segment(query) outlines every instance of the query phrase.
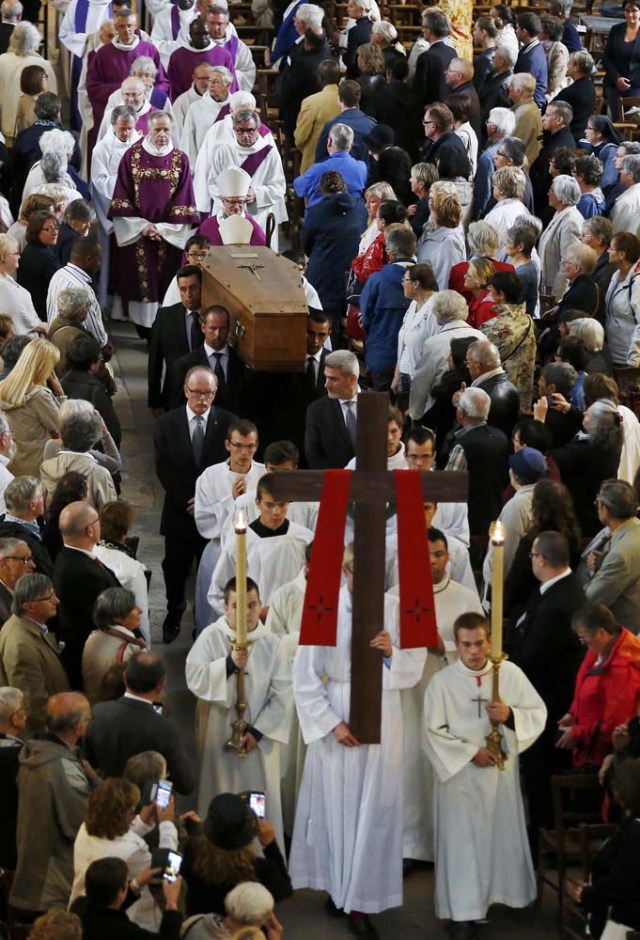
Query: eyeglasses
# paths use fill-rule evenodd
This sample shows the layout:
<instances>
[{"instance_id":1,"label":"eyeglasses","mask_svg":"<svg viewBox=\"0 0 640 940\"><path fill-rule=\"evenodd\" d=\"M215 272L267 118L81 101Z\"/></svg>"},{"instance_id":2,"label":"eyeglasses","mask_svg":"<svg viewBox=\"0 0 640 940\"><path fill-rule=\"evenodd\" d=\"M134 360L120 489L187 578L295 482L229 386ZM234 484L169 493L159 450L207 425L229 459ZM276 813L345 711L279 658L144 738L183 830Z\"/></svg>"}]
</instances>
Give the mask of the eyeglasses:
<instances>
[{"instance_id":1,"label":"eyeglasses","mask_svg":"<svg viewBox=\"0 0 640 940\"><path fill-rule=\"evenodd\" d=\"M221 198L222 202L226 203L231 206L242 207L246 204L246 199L238 199L230 198L222 196ZM249 131L245 133L250 133Z\"/></svg>"},{"instance_id":2,"label":"eyeglasses","mask_svg":"<svg viewBox=\"0 0 640 940\"><path fill-rule=\"evenodd\" d=\"M249 129L243 128L235 128L235 133L240 136L251 136L258 133L258 127Z\"/></svg>"},{"instance_id":3,"label":"eyeglasses","mask_svg":"<svg viewBox=\"0 0 640 940\"><path fill-rule=\"evenodd\" d=\"M33 562L33 554L28 556L4 556L4 560L16 560L20 562L25 566Z\"/></svg>"},{"instance_id":4,"label":"eyeglasses","mask_svg":"<svg viewBox=\"0 0 640 940\"><path fill-rule=\"evenodd\" d=\"M509 155L508 155L503 152L498 150L496 153L496 156L499 156L505 158L509 158Z\"/></svg>"},{"instance_id":5,"label":"eyeglasses","mask_svg":"<svg viewBox=\"0 0 640 940\"><path fill-rule=\"evenodd\" d=\"M186 389L187 392L195 397L199 398L204 399L215 396L215 391L210 390L204 391L192 389L188 387Z\"/></svg>"},{"instance_id":6,"label":"eyeglasses","mask_svg":"<svg viewBox=\"0 0 640 940\"><path fill-rule=\"evenodd\" d=\"M43 226L43 228L39 231L48 233L57 232L58 230L58 226Z\"/></svg>"},{"instance_id":7,"label":"eyeglasses","mask_svg":"<svg viewBox=\"0 0 640 940\"><path fill-rule=\"evenodd\" d=\"M207 251L201 252L195 252L189 251L191 252L187 252L187 257L192 258L198 260L204 260L208 253Z\"/></svg>"},{"instance_id":8,"label":"eyeglasses","mask_svg":"<svg viewBox=\"0 0 640 940\"><path fill-rule=\"evenodd\" d=\"M230 441L229 443L231 447L241 451L249 452L257 449L257 444L243 444L235 442Z\"/></svg>"},{"instance_id":9,"label":"eyeglasses","mask_svg":"<svg viewBox=\"0 0 640 940\"><path fill-rule=\"evenodd\" d=\"M410 277L403 277L402 282L403 283L415 283L414 279L413 279Z\"/></svg>"},{"instance_id":10,"label":"eyeglasses","mask_svg":"<svg viewBox=\"0 0 640 940\"><path fill-rule=\"evenodd\" d=\"M87 523L87 527L92 526L100 521L100 517L96 516L95 518Z\"/></svg>"},{"instance_id":11,"label":"eyeglasses","mask_svg":"<svg viewBox=\"0 0 640 940\"><path fill-rule=\"evenodd\" d=\"M530 559L534 557L545 557L541 554L543 553L535 552L531 551L530 553L529 551L529 557Z\"/></svg>"},{"instance_id":12,"label":"eyeglasses","mask_svg":"<svg viewBox=\"0 0 640 940\"><path fill-rule=\"evenodd\" d=\"M423 121L423 126L435 125L435 122L433 121Z\"/></svg>"},{"instance_id":13,"label":"eyeglasses","mask_svg":"<svg viewBox=\"0 0 640 940\"><path fill-rule=\"evenodd\" d=\"M45 596L38 598L32 600L31 603L37 603L47 601L51 601L54 597L55 599L56 595L55 592L51 592L51 593Z\"/></svg>"}]
</instances>

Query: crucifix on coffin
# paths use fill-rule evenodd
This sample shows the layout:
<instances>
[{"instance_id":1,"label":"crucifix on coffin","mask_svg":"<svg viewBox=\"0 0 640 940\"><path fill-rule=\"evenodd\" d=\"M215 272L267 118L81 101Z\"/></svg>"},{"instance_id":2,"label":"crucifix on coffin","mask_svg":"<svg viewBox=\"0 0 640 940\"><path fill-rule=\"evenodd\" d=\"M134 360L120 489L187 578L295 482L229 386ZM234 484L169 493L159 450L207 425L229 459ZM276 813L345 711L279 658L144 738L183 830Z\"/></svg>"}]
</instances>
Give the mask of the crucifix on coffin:
<instances>
[{"instance_id":1,"label":"crucifix on coffin","mask_svg":"<svg viewBox=\"0 0 640 940\"><path fill-rule=\"evenodd\" d=\"M380 743L382 696L382 660L379 651L370 647L370 641L384 626L385 541L386 508L389 502L398 501L398 531L400 578L400 616L403 647L435 646L435 616L426 531L422 502L428 500L443 502L467 501L467 473L453 472L387 471L386 442L389 403L387 393L366 392L358 395L356 440L357 470L351 471L299 471L274 474L274 497L288 501L319 500L327 494L326 476L332 474L350 474L342 479L344 508L348 498L354 505L354 569L351 662L351 693L349 729L361 744ZM307 623L337 616L337 605L329 600L322 587L323 572L316 569L320 547L324 511L322 501L304 603L303 634ZM341 563L343 525L336 512L335 522L338 538L333 540L333 569ZM405 550L405 562L400 562L401 541ZM332 645L317 639L318 645Z\"/></svg>"}]
</instances>

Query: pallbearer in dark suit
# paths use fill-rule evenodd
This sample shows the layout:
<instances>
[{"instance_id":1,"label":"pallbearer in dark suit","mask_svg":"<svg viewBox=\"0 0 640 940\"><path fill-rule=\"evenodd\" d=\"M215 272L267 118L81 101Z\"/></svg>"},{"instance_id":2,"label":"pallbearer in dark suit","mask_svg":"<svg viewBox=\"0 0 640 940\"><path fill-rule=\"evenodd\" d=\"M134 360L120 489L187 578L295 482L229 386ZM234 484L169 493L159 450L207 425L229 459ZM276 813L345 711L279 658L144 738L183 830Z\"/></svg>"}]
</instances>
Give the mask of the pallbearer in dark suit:
<instances>
[{"instance_id":1,"label":"pallbearer in dark suit","mask_svg":"<svg viewBox=\"0 0 640 940\"><path fill-rule=\"evenodd\" d=\"M305 437L305 454L308 465L313 469L343 468L355 454L355 445L359 367L357 357L351 352L340 350L327 355L324 368L327 396L312 403L307 410Z\"/></svg>"},{"instance_id":2,"label":"pallbearer in dark suit","mask_svg":"<svg viewBox=\"0 0 640 940\"><path fill-rule=\"evenodd\" d=\"M178 270L176 277L181 299L181 303L159 308L152 327L149 348L148 371L148 404L156 418L171 407L170 401L172 386L173 367L178 359L201 346L204 340L200 320L202 280L202 270L196 265L186 265Z\"/></svg>"},{"instance_id":3,"label":"pallbearer in dark suit","mask_svg":"<svg viewBox=\"0 0 640 940\"><path fill-rule=\"evenodd\" d=\"M121 586L116 576L94 554L95 547L100 538L100 522L98 512L88 502L78 501L66 506L60 514L59 525L65 548L57 555L53 573L53 583L59 599L57 637L65 643L62 657L73 689L82 689L81 659L85 642L93 628L93 607L98 596L104 589Z\"/></svg>"},{"instance_id":4,"label":"pallbearer in dark suit","mask_svg":"<svg viewBox=\"0 0 640 940\"><path fill-rule=\"evenodd\" d=\"M228 343L230 328L230 314L224 306L214 305L203 310L201 317L201 326L204 342L176 361L174 367L170 408L176 408L185 404L184 386L186 373L195 366L202 366L213 369L217 382L216 402L218 407L222 407L235 412L242 413L241 402L244 389L245 367L235 350Z\"/></svg>"},{"instance_id":5,"label":"pallbearer in dark suit","mask_svg":"<svg viewBox=\"0 0 640 940\"><path fill-rule=\"evenodd\" d=\"M163 626L163 638L166 643L172 642L178 635L182 616L186 606L185 593L186 583L194 560L198 563L206 542L198 533L193 516L196 479L208 466L223 461L226 455L224 443L230 422L235 419L235 415L213 405L218 385L213 371L203 366L197 366L189 371L185 378L184 393L187 400L186 407L176 409L160 417L156 424L154 435L156 473L165 493L160 532L165 538L165 556L162 564L167 596L167 614Z\"/></svg>"}]
</instances>

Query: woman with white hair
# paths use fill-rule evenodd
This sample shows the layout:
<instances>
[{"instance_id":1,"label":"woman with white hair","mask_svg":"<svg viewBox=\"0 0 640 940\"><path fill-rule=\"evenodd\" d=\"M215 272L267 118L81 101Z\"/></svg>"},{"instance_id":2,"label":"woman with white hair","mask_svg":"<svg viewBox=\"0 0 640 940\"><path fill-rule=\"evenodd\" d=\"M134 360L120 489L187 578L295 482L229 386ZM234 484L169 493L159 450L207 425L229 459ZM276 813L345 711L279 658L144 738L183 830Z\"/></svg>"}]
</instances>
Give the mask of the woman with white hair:
<instances>
[{"instance_id":1,"label":"woman with white hair","mask_svg":"<svg viewBox=\"0 0 640 940\"><path fill-rule=\"evenodd\" d=\"M184 940L210 940L217 937L230 937L245 928L256 928L258 932L256 936L272 936L271 929L280 927L274 915L274 898L266 888L257 882L241 882L226 895L224 902L226 916L215 914L197 915L184 923L181 935Z\"/></svg>"},{"instance_id":2,"label":"woman with white hair","mask_svg":"<svg viewBox=\"0 0 640 940\"><path fill-rule=\"evenodd\" d=\"M386 68L389 69L392 63L396 59L406 57L406 52L403 46L398 40L398 34L396 28L389 22L385 20L381 20L373 25L371 33L371 42L378 46L381 50L384 56Z\"/></svg>"},{"instance_id":3,"label":"woman with white hair","mask_svg":"<svg viewBox=\"0 0 640 940\"><path fill-rule=\"evenodd\" d=\"M611 376L613 372L613 366L609 349L605 347L605 331L601 323L595 317L584 317L567 322L567 335L576 337L585 347L590 355L585 371L589 374L596 372Z\"/></svg>"},{"instance_id":4,"label":"woman with white hair","mask_svg":"<svg viewBox=\"0 0 640 940\"><path fill-rule=\"evenodd\" d=\"M499 257L503 260L507 259L505 248L509 228L522 216L527 217L529 213L523 201L526 183L525 173L519 167L505 166L496 170L493 176L493 195L497 203L486 215L484 221L493 226L498 236L499 244Z\"/></svg>"},{"instance_id":5,"label":"woman with white hair","mask_svg":"<svg viewBox=\"0 0 640 940\"><path fill-rule=\"evenodd\" d=\"M36 313L30 293L15 280L15 275L18 269L20 258L20 253L17 242L10 235L1 234L0 239L0 310L10 312L13 323L14 333L18 335L27 334L37 334L46 335L47 331L46 324L41 321Z\"/></svg>"},{"instance_id":6,"label":"woman with white hair","mask_svg":"<svg viewBox=\"0 0 640 940\"><path fill-rule=\"evenodd\" d=\"M75 140L70 132L58 128L54 128L41 135L39 143L42 155L41 159L34 163L30 170L25 183L22 196L23 201L45 183L58 182L70 189L75 189L74 181L65 170L59 181L46 179L42 165L45 155L52 154L58 155L58 158L64 156L68 166L74 152Z\"/></svg>"},{"instance_id":7,"label":"woman with white hair","mask_svg":"<svg viewBox=\"0 0 640 940\"><path fill-rule=\"evenodd\" d=\"M582 196L578 182L572 177L565 174L560 174L554 178L549 190L549 203L555 212L549 224L540 237L538 250L542 266L541 293L550 294L557 299L561 298L567 288L567 280L562 270L562 261L569 245L580 241L584 219L576 207Z\"/></svg>"},{"instance_id":8,"label":"woman with white hair","mask_svg":"<svg viewBox=\"0 0 640 940\"><path fill-rule=\"evenodd\" d=\"M347 13L349 21L345 30L346 40L346 50L343 55L343 62L346 68L346 77L350 79L358 79L360 72L357 62L358 48L364 44L370 42L373 25L371 17L371 5L370 0L348 0L347 7Z\"/></svg>"},{"instance_id":9,"label":"woman with white hair","mask_svg":"<svg viewBox=\"0 0 640 940\"><path fill-rule=\"evenodd\" d=\"M472 337L481 341L485 338L481 332L467 324L467 320L469 312L466 300L458 292L451 290L443 290L435 294L431 307L431 313L436 319L439 331L425 341L421 357L417 364L410 390L409 407L409 414L414 421L419 421L423 415L434 403L432 390L446 370L452 339Z\"/></svg>"},{"instance_id":10,"label":"woman with white hair","mask_svg":"<svg viewBox=\"0 0 640 940\"><path fill-rule=\"evenodd\" d=\"M493 265L496 271L513 271L513 264L497 260L499 245L499 237L494 227L485 220L470 223L467 234L468 260L460 262L451 268L448 287L462 294L467 301L471 300L473 294L464 287L464 281L470 262L481 258L490 261Z\"/></svg>"},{"instance_id":11,"label":"woman with white hair","mask_svg":"<svg viewBox=\"0 0 640 940\"><path fill-rule=\"evenodd\" d=\"M0 56L0 128L8 146L12 145L14 139L18 102L20 95L20 77L24 68L30 65L39 65L46 71L49 91L57 94L57 84L55 74L49 62L37 52L43 40L39 30L31 23L24 21L15 26L11 35L8 51Z\"/></svg>"}]
</instances>

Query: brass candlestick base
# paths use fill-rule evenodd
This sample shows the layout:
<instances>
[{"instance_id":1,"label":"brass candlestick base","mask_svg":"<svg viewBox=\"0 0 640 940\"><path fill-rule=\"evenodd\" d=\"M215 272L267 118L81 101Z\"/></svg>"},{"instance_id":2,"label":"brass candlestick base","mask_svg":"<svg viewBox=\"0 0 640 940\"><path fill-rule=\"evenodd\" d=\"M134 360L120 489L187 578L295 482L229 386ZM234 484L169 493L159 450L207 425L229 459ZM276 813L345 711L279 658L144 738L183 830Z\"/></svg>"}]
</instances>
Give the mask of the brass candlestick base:
<instances>
[{"instance_id":1,"label":"brass candlestick base","mask_svg":"<svg viewBox=\"0 0 640 940\"><path fill-rule=\"evenodd\" d=\"M500 722L491 720L491 732L485 737L487 749L491 752L494 757L496 762L495 766L501 771L504 770L505 762L507 758L507 754L504 750L502 744L502 736L498 728ZM501 663L506 658L506 654L501 654L499 658L491 658L493 670L492 677L492 701L496 702L499 701L499 672Z\"/></svg>"},{"instance_id":2,"label":"brass candlestick base","mask_svg":"<svg viewBox=\"0 0 640 940\"><path fill-rule=\"evenodd\" d=\"M245 683L245 673L243 669L236 673L237 689L237 696L235 708L236 717L232 723L232 734L229 740L224 744L223 749L235 751L237 757L244 757L248 755L243 743L243 738L247 731L248 725L244 718L247 706L246 704ZM247 645L237 645L235 649L246 650Z\"/></svg>"}]
</instances>

